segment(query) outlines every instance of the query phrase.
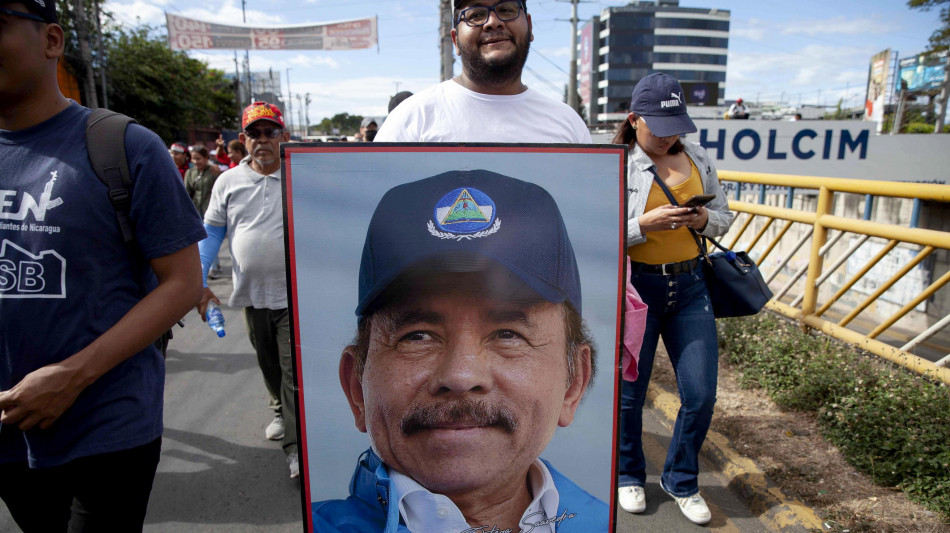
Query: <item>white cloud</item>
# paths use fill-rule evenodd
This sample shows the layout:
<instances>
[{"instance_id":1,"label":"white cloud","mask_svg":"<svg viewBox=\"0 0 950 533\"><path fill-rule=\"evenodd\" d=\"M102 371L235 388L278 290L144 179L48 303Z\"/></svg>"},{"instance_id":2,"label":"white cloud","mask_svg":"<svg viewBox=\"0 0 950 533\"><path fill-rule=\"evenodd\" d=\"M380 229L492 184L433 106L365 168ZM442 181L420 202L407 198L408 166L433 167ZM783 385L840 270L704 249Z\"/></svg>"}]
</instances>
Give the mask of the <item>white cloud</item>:
<instances>
[{"instance_id":1,"label":"white cloud","mask_svg":"<svg viewBox=\"0 0 950 533\"><path fill-rule=\"evenodd\" d=\"M311 124L315 124L324 118L335 115L343 110L348 113L366 116L386 116L389 100L396 91L395 82L399 82L399 91L407 90L416 93L439 82L436 77L428 78L410 78L396 79L388 77L363 77L336 81L293 83L293 92L301 94L310 93L311 101L309 111ZM295 124L298 120L297 99L294 103Z\"/></svg>"},{"instance_id":2,"label":"white cloud","mask_svg":"<svg viewBox=\"0 0 950 533\"><path fill-rule=\"evenodd\" d=\"M787 24L780 32L787 35L830 36L841 35L887 35L894 31L893 23L875 18L859 18L840 16L829 19L807 20L794 21Z\"/></svg>"},{"instance_id":3,"label":"white cloud","mask_svg":"<svg viewBox=\"0 0 950 533\"><path fill-rule=\"evenodd\" d=\"M805 36L825 39L843 36L891 35L895 30L894 24L876 17L857 18L845 16L838 16L833 18L821 19L803 19L778 22L753 18L746 20L734 20L730 28L730 38L743 39L756 42L774 42L777 35L792 36Z\"/></svg>"},{"instance_id":4,"label":"white cloud","mask_svg":"<svg viewBox=\"0 0 950 533\"><path fill-rule=\"evenodd\" d=\"M224 0L218 9L210 9L202 7L196 7L179 10L174 7L173 0L136 0L131 3L112 1L106 3L104 8L114 14L117 21L123 25L136 26L141 24L158 25L165 25L164 11L168 11L181 16L222 24L243 25L242 11L239 4L234 0ZM286 23L281 17L270 14L265 11L246 9L247 25L277 25Z\"/></svg>"},{"instance_id":5,"label":"white cloud","mask_svg":"<svg viewBox=\"0 0 950 533\"><path fill-rule=\"evenodd\" d=\"M116 21L120 24L130 26L136 26L144 24L153 25L165 24L165 18L164 13L165 7L170 6L170 1L165 0L144 2L146 1L137 0L131 3L107 2L103 7L104 10L112 13Z\"/></svg>"},{"instance_id":6,"label":"white cloud","mask_svg":"<svg viewBox=\"0 0 950 533\"><path fill-rule=\"evenodd\" d=\"M742 38L754 41L762 41L771 34L766 27L766 22L758 19L750 19L747 21L734 21L730 28L730 38Z\"/></svg>"},{"instance_id":7,"label":"white cloud","mask_svg":"<svg viewBox=\"0 0 950 533\"><path fill-rule=\"evenodd\" d=\"M728 60L727 99L742 97L748 100L759 98L763 100L785 100L797 104L800 97L803 103L817 103L820 94L821 104L834 104L838 98L848 98L860 91L867 74L865 65L870 55L865 48L818 45L812 44L791 52L758 51L754 52L730 52Z\"/></svg>"},{"instance_id":8,"label":"white cloud","mask_svg":"<svg viewBox=\"0 0 950 533\"><path fill-rule=\"evenodd\" d=\"M311 54L309 55L300 54L286 61L291 65L291 68L299 68L328 67L332 69L336 69L340 68L340 63L331 57Z\"/></svg>"},{"instance_id":9,"label":"white cloud","mask_svg":"<svg viewBox=\"0 0 950 533\"><path fill-rule=\"evenodd\" d=\"M550 57L557 57L570 58L570 47L568 46L558 48L545 48L536 50L532 48L532 51L540 51L544 55Z\"/></svg>"}]
</instances>

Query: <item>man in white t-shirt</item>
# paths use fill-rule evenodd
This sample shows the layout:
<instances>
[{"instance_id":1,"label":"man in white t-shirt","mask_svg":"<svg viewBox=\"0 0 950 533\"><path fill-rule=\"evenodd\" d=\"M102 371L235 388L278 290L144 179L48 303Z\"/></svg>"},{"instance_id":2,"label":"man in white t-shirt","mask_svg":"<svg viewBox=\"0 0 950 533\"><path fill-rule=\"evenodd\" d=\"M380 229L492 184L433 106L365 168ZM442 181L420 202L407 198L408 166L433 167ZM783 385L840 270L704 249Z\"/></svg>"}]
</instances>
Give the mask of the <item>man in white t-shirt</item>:
<instances>
[{"instance_id":1,"label":"man in white t-shirt","mask_svg":"<svg viewBox=\"0 0 950 533\"><path fill-rule=\"evenodd\" d=\"M591 143L590 133L585 123L574 110L527 87L521 79L530 44L533 39L531 17L526 10L525 0L454 0L454 26L451 33L456 52L461 58L462 72L459 76L413 95L392 111L375 138L375 142L450 142Z\"/></svg>"}]
</instances>

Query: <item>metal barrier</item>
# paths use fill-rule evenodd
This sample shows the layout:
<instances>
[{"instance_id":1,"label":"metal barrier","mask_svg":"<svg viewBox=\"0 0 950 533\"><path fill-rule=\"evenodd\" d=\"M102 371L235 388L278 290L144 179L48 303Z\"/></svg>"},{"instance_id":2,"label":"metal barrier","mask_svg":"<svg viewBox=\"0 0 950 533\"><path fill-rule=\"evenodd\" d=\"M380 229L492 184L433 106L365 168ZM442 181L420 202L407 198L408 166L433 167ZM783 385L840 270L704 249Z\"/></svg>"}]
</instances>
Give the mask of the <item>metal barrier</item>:
<instances>
[{"instance_id":1,"label":"metal barrier","mask_svg":"<svg viewBox=\"0 0 950 533\"><path fill-rule=\"evenodd\" d=\"M776 294L767 305L769 309L798 320L804 325L883 357L916 372L950 384L949 355L934 363L909 352L950 324L950 315L942 318L900 348L877 339L883 333L950 282L950 271L932 277L937 279L894 313L866 332L848 326L886 292L937 249L950 250L950 232L872 222L870 206L876 197L915 199L912 226L916 226L921 201L950 202L950 185L937 185L719 171L721 181L737 183L735 199L730 200L730 208L738 213L736 222L727 237L732 236L729 246L734 248L747 233L755 233L743 247L758 262L767 282L773 284L782 273L788 277L781 286L771 285ZM923 246L916 255L836 322L824 318L830 309L855 287L884 257L901 243ZM821 301L821 286L866 243L873 238L886 241L882 249L832 294ZM865 195L864 220L833 215L836 196L842 193ZM770 273L764 267L769 256L780 249L780 243L795 223L804 226L798 239L781 247L783 255ZM815 211L793 209L793 199L802 189L818 191ZM786 207L766 205L766 186L781 187L787 195ZM796 271L787 273L789 263L810 240L810 248L807 263ZM759 186L758 203L741 201L742 183ZM833 259L829 257L846 234L856 239L841 255ZM779 229L766 241L770 228L777 225ZM793 298L792 293L797 286L801 293ZM745 221L738 220L745 213Z\"/></svg>"}]
</instances>

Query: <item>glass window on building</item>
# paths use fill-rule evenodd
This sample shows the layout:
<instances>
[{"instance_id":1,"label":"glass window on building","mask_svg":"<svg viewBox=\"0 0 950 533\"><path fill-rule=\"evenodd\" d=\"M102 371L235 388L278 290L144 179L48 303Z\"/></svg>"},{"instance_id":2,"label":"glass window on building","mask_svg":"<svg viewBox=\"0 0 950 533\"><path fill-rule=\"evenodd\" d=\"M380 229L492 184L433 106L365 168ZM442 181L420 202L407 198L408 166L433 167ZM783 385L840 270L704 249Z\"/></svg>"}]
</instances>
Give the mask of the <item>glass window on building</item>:
<instances>
[{"instance_id":1,"label":"glass window on building","mask_svg":"<svg viewBox=\"0 0 950 533\"><path fill-rule=\"evenodd\" d=\"M728 38L718 38L691 36L663 35L657 35L655 39L656 46L691 46L711 48L728 48Z\"/></svg>"},{"instance_id":2,"label":"glass window on building","mask_svg":"<svg viewBox=\"0 0 950 533\"><path fill-rule=\"evenodd\" d=\"M626 29L654 29L654 19L652 16L614 16L609 19L611 31Z\"/></svg>"},{"instance_id":3,"label":"glass window on building","mask_svg":"<svg viewBox=\"0 0 950 533\"><path fill-rule=\"evenodd\" d=\"M612 68L608 69L606 78L612 82L632 81L636 82L650 73L650 69L646 68Z\"/></svg>"},{"instance_id":4,"label":"glass window on building","mask_svg":"<svg viewBox=\"0 0 950 533\"><path fill-rule=\"evenodd\" d=\"M631 52L623 51L612 48L606 57L606 61L610 64L611 68L620 67L624 65L651 65L654 61L654 55L652 51Z\"/></svg>"},{"instance_id":5,"label":"glass window on building","mask_svg":"<svg viewBox=\"0 0 950 533\"><path fill-rule=\"evenodd\" d=\"M674 77L678 80L682 82L698 81L699 82L725 82L726 74L725 72L717 72L690 70L663 70L662 72Z\"/></svg>"},{"instance_id":6,"label":"glass window on building","mask_svg":"<svg viewBox=\"0 0 950 533\"><path fill-rule=\"evenodd\" d=\"M699 64L720 65L727 65L727 55L703 54L677 53L656 53L653 61L657 63Z\"/></svg>"},{"instance_id":7,"label":"glass window on building","mask_svg":"<svg viewBox=\"0 0 950 533\"><path fill-rule=\"evenodd\" d=\"M628 102L636 83L634 80L627 83L613 83L606 88L606 96L609 98L625 98Z\"/></svg>"},{"instance_id":8,"label":"glass window on building","mask_svg":"<svg viewBox=\"0 0 950 533\"><path fill-rule=\"evenodd\" d=\"M729 31L729 22L725 21L698 19L668 18L656 18L656 28L690 29L695 30Z\"/></svg>"},{"instance_id":9,"label":"glass window on building","mask_svg":"<svg viewBox=\"0 0 950 533\"><path fill-rule=\"evenodd\" d=\"M654 37L653 33L648 33L637 31L620 31L616 32L612 31L607 38L607 43L611 48L618 47L647 47L652 48L654 45Z\"/></svg>"}]
</instances>

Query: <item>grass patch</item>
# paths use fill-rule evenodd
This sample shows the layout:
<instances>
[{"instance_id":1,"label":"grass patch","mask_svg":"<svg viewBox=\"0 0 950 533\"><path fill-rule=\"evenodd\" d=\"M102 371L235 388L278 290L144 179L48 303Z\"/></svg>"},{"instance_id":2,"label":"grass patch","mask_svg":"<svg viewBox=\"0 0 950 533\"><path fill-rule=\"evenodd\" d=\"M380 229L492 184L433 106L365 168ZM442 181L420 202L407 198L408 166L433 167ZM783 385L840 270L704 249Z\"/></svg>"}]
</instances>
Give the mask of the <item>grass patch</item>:
<instances>
[{"instance_id":1,"label":"grass patch","mask_svg":"<svg viewBox=\"0 0 950 533\"><path fill-rule=\"evenodd\" d=\"M825 437L839 448L850 463L881 485L898 487L916 501L941 514L950 522L950 388L825 336L807 334L798 326L770 312L762 312L757 317L717 320L722 354L740 373L739 380L743 387L764 389L779 406L786 409L816 412Z\"/></svg>"}]
</instances>

